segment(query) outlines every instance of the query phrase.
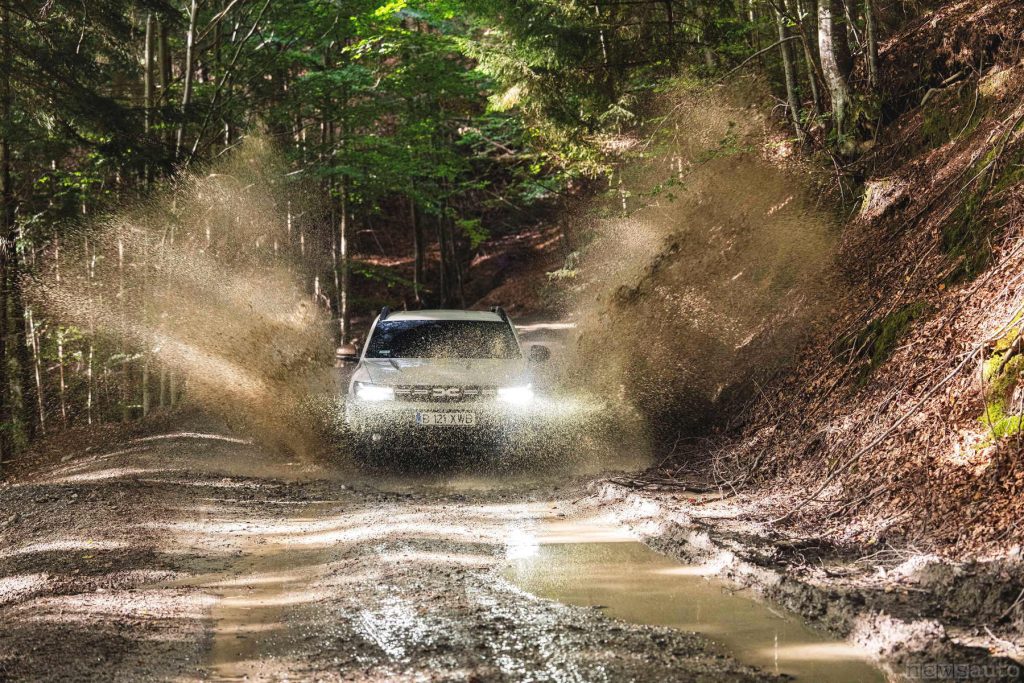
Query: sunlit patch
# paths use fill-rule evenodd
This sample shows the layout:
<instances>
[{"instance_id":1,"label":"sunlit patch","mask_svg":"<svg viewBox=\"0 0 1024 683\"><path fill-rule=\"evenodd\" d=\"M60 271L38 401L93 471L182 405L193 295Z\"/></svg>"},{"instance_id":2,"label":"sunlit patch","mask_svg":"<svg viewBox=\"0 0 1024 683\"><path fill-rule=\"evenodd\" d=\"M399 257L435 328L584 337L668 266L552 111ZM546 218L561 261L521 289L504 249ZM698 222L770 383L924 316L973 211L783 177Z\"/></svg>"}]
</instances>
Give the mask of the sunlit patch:
<instances>
[{"instance_id":1,"label":"sunlit patch","mask_svg":"<svg viewBox=\"0 0 1024 683\"><path fill-rule=\"evenodd\" d=\"M221 441L236 444L252 445L252 440L216 434L193 432L177 432L174 433L144 437L133 440L135 442L141 442L158 441L174 439L192 439Z\"/></svg>"},{"instance_id":2,"label":"sunlit patch","mask_svg":"<svg viewBox=\"0 0 1024 683\"><path fill-rule=\"evenodd\" d=\"M221 599L223 606L227 608L241 608L246 609L283 607L315 602L324 598L323 592L316 590L295 590L287 589L271 595L265 594L257 594L251 597L242 595L238 596L229 596ZM304 580L308 581L311 577L307 575Z\"/></svg>"},{"instance_id":3,"label":"sunlit patch","mask_svg":"<svg viewBox=\"0 0 1024 683\"><path fill-rule=\"evenodd\" d=\"M26 617L32 621L93 624L98 616L129 616L141 619L166 620L169 615L185 620L201 620L206 618L208 609L214 602L214 598L191 591L177 591L165 589L135 590L129 591L92 592L73 595L45 597L25 606L27 613ZM147 638L159 640L161 634L148 634ZM173 634L168 633L166 638L175 638Z\"/></svg>"},{"instance_id":4,"label":"sunlit patch","mask_svg":"<svg viewBox=\"0 0 1024 683\"><path fill-rule=\"evenodd\" d=\"M61 484L66 483L77 483L101 481L126 478L138 478L143 475L150 475L168 472L179 472L179 469L155 468L119 467L99 470L99 471L70 475L53 480L53 483Z\"/></svg>"},{"instance_id":5,"label":"sunlit patch","mask_svg":"<svg viewBox=\"0 0 1024 683\"><path fill-rule=\"evenodd\" d=\"M49 576L44 573L35 573L0 577L0 605L21 599L27 595L45 588L48 584Z\"/></svg>"},{"instance_id":6,"label":"sunlit patch","mask_svg":"<svg viewBox=\"0 0 1024 683\"><path fill-rule=\"evenodd\" d=\"M631 531L608 517L577 517L566 519L551 519L545 522L536 532L539 543L546 544L635 542L637 538Z\"/></svg>"},{"instance_id":7,"label":"sunlit patch","mask_svg":"<svg viewBox=\"0 0 1024 683\"><path fill-rule=\"evenodd\" d=\"M650 571L650 573L663 576L695 576L700 577L713 576L717 574L717 569L709 565L685 565L677 567L655 569Z\"/></svg>"},{"instance_id":8,"label":"sunlit patch","mask_svg":"<svg viewBox=\"0 0 1024 683\"><path fill-rule=\"evenodd\" d=\"M788 661L862 661L867 658L865 650L844 642L823 642L821 643L807 643L788 645L780 645L764 648L759 651L762 655L777 657Z\"/></svg>"},{"instance_id":9,"label":"sunlit patch","mask_svg":"<svg viewBox=\"0 0 1024 683\"><path fill-rule=\"evenodd\" d=\"M110 550L125 547L125 544L118 542L86 539L68 538L34 543L19 547L0 550L0 557L8 557L36 553L60 551L85 551Z\"/></svg>"},{"instance_id":10,"label":"sunlit patch","mask_svg":"<svg viewBox=\"0 0 1024 683\"><path fill-rule=\"evenodd\" d=\"M406 658L407 646L420 644L432 633L430 626L419 614L413 603L400 597L392 596L383 599L379 607L360 611L358 617L358 629L365 637L373 642L392 659L399 660Z\"/></svg>"},{"instance_id":11,"label":"sunlit patch","mask_svg":"<svg viewBox=\"0 0 1024 683\"><path fill-rule=\"evenodd\" d=\"M513 560L524 559L534 557L539 553L540 544L535 535L521 528L514 528L509 533L505 545L505 557L509 560Z\"/></svg>"},{"instance_id":12,"label":"sunlit patch","mask_svg":"<svg viewBox=\"0 0 1024 683\"><path fill-rule=\"evenodd\" d=\"M382 563L412 563L435 564L447 564L468 567L486 567L493 564L493 559L490 555L461 553L453 553L418 551L404 551L393 553L384 553L379 556Z\"/></svg>"}]
</instances>

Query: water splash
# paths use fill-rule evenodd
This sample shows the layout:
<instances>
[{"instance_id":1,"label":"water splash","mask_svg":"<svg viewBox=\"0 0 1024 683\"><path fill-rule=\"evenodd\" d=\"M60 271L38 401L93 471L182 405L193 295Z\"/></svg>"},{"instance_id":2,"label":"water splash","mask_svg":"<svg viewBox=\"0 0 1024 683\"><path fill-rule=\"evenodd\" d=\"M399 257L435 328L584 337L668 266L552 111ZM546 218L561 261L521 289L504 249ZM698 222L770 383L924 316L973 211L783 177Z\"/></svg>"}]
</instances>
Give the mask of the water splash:
<instances>
[{"instance_id":1,"label":"water splash","mask_svg":"<svg viewBox=\"0 0 1024 683\"><path fill-rule=\"evenodd\" d=\"M29 286L32 297L59 323L107 340L125 359L152 372L168 371L187 387L188 400L271 443L302 451L307 439L296 408L323 382L332 357L327 314L308 293L309 271L319 265L293 250L296 215L314 216L301 189L285 182L286 169L270 144L260 137L251 137L210 167L180 175L173 185L139 206L118 211L89 226L68 230L63 249L51 252L40 277Z\"/></svg>"}]
</instances>

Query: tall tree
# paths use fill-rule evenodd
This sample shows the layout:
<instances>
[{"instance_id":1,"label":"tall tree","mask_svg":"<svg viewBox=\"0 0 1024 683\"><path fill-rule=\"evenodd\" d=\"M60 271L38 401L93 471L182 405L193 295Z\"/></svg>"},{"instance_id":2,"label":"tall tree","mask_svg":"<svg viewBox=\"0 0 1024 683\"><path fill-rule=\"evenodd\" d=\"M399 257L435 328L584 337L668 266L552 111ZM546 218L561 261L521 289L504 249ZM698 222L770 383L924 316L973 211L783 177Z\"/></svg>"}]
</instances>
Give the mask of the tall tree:
<instances>
[{"instance_id":1,"label":"tall tree","mask_svg":"<svg viewBox=\"0 0 1024 683\"><path fill-rule=\"evenodd\" d=\"M842 144L848 135L848 115L851 104L851 94L847 78L847 68L843 59L848 53L848 47L844 51L843 46L848 46L845 30L836 18L837 10L841 11L840 0L819 0L818 9L818 40L821 63L827 85L830 93L837 141Z\"/></svg>"}]
</instances>

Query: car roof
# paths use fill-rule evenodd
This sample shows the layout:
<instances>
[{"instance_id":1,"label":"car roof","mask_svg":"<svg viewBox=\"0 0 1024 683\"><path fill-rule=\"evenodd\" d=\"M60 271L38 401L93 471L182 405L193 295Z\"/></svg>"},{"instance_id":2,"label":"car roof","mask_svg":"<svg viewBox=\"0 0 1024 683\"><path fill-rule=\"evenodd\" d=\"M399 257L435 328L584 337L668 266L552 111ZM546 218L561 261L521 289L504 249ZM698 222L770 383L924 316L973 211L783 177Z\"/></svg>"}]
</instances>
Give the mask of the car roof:
<instances>
[{"instance_id":1,"label":"car roof","mask_svg":"<svg viewBox=\"0 0 1024 683\"><path fill-rule=\"evenodd\" d=\"M446 320L502 322L502 318L496 313L488 311L474 311L447 309L438 309L436 310L403 311L391 312L386 320Z\"/></svg>"}]
</instances>

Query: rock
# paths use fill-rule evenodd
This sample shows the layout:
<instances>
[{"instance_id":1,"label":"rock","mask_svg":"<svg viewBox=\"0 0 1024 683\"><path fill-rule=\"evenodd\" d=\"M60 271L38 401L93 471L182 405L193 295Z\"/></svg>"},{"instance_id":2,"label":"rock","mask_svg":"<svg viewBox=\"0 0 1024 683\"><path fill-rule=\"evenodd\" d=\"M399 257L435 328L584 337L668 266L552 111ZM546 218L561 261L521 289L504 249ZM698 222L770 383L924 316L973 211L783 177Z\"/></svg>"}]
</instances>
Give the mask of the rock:
<instances>
[{"instance_id":1,"label":"rock","mask_svg":"<svg viewBox=\"0 0 1024 683\"><path fill-rule=\"evenodd\" d=\"M1012 89L1014 77L1021 75L1021 62L1012 66L1004 68L998 66L994 67L983 77L979 80L978 87L978 92L987 99L1002 99Z\"/></svg>"},{"instance_id":2,"label":"rock","mask_svg":"<svg viewBox=\"0 0 1024 683\"><path fill-rule=\"evenodd\" d=\"M880 179L866 181L863 199L859 215L862 220L872 221L879 218L892 208L899 205L905 198L907 185L898 178L880 178Z\"/></svg>"}]
</instances>

